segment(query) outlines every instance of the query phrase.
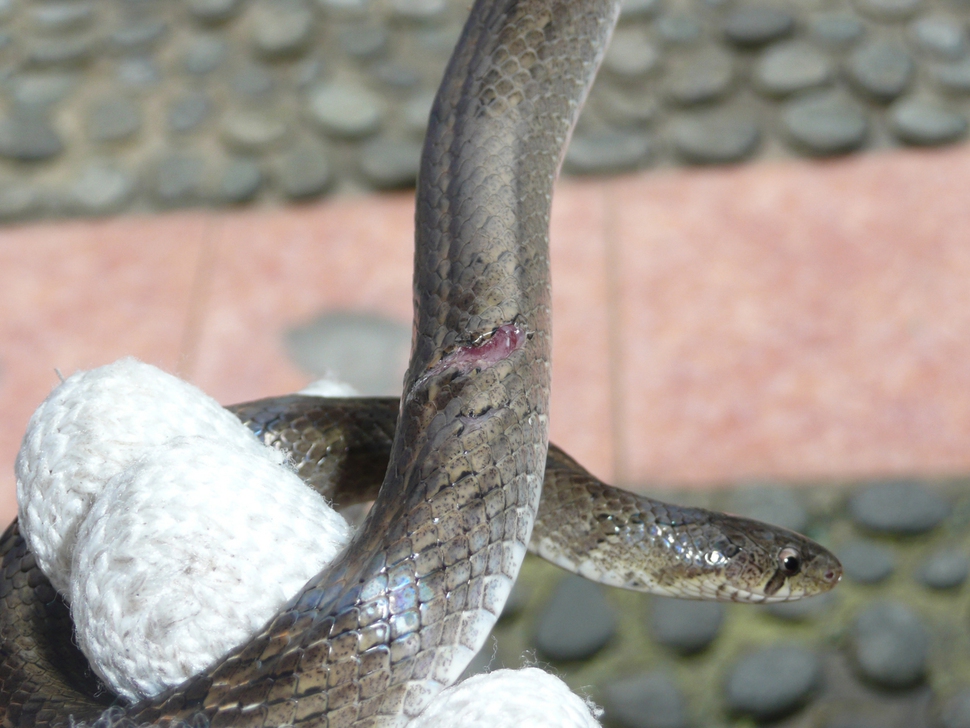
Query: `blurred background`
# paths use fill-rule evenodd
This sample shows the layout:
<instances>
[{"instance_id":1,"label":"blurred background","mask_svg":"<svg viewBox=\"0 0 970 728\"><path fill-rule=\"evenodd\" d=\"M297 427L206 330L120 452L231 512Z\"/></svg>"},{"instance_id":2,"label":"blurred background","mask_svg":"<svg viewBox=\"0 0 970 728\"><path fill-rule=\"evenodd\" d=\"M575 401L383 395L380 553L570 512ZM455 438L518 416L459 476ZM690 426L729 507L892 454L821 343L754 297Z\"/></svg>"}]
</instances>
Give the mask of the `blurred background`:
<instances>
[{"instance_id":1,"label":"blurred background","mask_svg":"<svg viewBox=\"0 0 970 728\"><path fill-rule=\"evenodd\" d=\"M964 144L970 112L970 1L956 0L629 0L567 155L552 221L555 337L552 439L603 479L684 503L711 505L802 530L835 550L845 563L846 579L832 595L789 607L759 608L676 602L600 588L529 559L508 611L472 669L539 661L605 707L608 726L970 727L970 315L970 150ZM185 377L225 404L293 391L323 374L343 378L364 394L398 394L409 347L413 185L431 101L469 5L454 0L0 0L0 517L15 516L13 464L28 418L59 378L130 354Z\"/></svg>"}]
</instances>

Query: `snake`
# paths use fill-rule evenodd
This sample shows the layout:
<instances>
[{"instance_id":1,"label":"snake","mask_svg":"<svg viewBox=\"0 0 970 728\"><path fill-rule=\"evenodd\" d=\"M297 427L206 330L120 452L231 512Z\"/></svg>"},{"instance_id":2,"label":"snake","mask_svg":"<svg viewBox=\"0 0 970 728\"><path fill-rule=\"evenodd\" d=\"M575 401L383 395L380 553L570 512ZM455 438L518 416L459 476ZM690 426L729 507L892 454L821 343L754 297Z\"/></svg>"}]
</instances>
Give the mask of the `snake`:
<instances>
[{"instance_id":1,"label":"snake","mask_svg":"<svg viewBox=\"0 0 970 728\"><path fill-rule=\"evenodd\" d=\"M306 480L337 501L374 500L369 512L345 551L306 584L257 635L202 672L152 698L127 705L100 684L73 643L69 607L42 574L15 520L0 540L0 712L4 727L185 725L195 728L298 726L327 728L403 726L460 676L499 618L527 549L584 576L617 586L685 597L759 602L790 599L827 590L839 580L842 569L833 555L806 537L774 526L709 511L668 505L603 484L548 441L551 331L548 231L552 192L568 141L619 14L619 0L476 0L446 71L430 115L418 181L414 267L414 323L410 361L400 399L326 400L296 395L237 406L234 410L265 443L286 449Z\"/></svg>"}]
</instances>

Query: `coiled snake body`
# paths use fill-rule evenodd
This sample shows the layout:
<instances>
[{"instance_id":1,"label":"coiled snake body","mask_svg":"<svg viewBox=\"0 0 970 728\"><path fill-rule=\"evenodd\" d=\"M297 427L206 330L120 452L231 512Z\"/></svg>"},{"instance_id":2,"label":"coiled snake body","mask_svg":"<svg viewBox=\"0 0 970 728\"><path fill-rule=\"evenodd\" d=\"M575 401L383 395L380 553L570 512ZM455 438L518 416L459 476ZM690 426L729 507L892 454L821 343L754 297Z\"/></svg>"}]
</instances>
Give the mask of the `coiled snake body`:
<instances>
[{"instance_id":1,"label":"coiled snake body","mask_svg":"<svg viewBox=\"0 0 970 728\"><path fill-rule=\"evenodd\" d=\"M556 448L547 454L550 330L548 220L552 189L565 146L618 14L618 0L479 0L474 6L433 107L419 178L414 284L415 320L411 360L401 401L331 402L295 397L241 406L236 410L264 440L289 448L312 484L336 473L327 492L340 500L347 489L357 490L356 499L371 497L365 485L388 464L374 506L346 552L307 585L258 636L203 673L153 699L122 707L98 686L73 645L67 607L38 570L14 522L0 543L4 570L0 588L0 708L5 726L63 726L75 722L140 725L181 721L214 726L396 726L419 713L440 690L454 681L484 642L503 606L528 546L557 563L607 583L693 597L760 600L790 598L827 589L839 579L839 563L818 545L790 532L719 514L667 506L602 485ZM330 458L318 444L331 437Z\"/></svg>"}]
</instances>

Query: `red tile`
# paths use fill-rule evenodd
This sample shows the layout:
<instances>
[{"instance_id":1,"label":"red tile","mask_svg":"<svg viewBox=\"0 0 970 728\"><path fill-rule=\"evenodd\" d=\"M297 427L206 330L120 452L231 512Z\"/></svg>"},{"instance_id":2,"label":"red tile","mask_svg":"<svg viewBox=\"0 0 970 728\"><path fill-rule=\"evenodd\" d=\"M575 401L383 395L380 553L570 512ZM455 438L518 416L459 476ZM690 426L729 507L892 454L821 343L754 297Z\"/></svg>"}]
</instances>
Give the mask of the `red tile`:
<instances>
[{"instance_id":1,"label":"red tile","mask_svg":"<svg viewBox=\"0 0 970 728\"><path fill-rule=\"evenodd\" d=\"M821 164L803 162L657 174L615 184L611 199L620 249L617 275L621 283L622 368L618 447L622 449L620 478L631 483L652 480L703 482L753 476L812 477L911 472L943 473L970 469L970 240L970 207L965 200L970 181L970 147L941 152L911 152L863 156Z\"/></svg>"},{"instance_id":2,"label":"red tile","mask_svg":"<svg viewBox=\"0 0 970 728\"><path fill-rule=\"evenodd\" d=\"M93 368L129 354L173 372L176 368L189 312L196 269L208 224L207 215L194 213L162 217L31 225L0 230L0 400L0 522L7 523L15 514L14 460L29 417L57 382L55 367L66 377L76 370Z\"/></svg>"}]
</instances>

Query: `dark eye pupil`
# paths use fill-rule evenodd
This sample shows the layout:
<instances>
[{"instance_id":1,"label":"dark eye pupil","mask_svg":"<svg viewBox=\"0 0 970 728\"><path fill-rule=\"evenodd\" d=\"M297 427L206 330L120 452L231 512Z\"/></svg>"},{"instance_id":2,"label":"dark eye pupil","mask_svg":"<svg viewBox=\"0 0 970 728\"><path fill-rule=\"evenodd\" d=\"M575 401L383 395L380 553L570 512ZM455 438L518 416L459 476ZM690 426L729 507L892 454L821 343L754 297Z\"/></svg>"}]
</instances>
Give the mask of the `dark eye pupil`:
<instances>
[{"instance_id":1,"label":"dark eye pupil","mask_svg":"<svg viewBox=\"0 0 970 728\"><path fill-rule=\"evenodd\" d=\"M798 558L794 556L789 556L784 559L783 564L785 570L790 573L794 573L798 571L800 564Z\"/></svg>"}]
</instances>

